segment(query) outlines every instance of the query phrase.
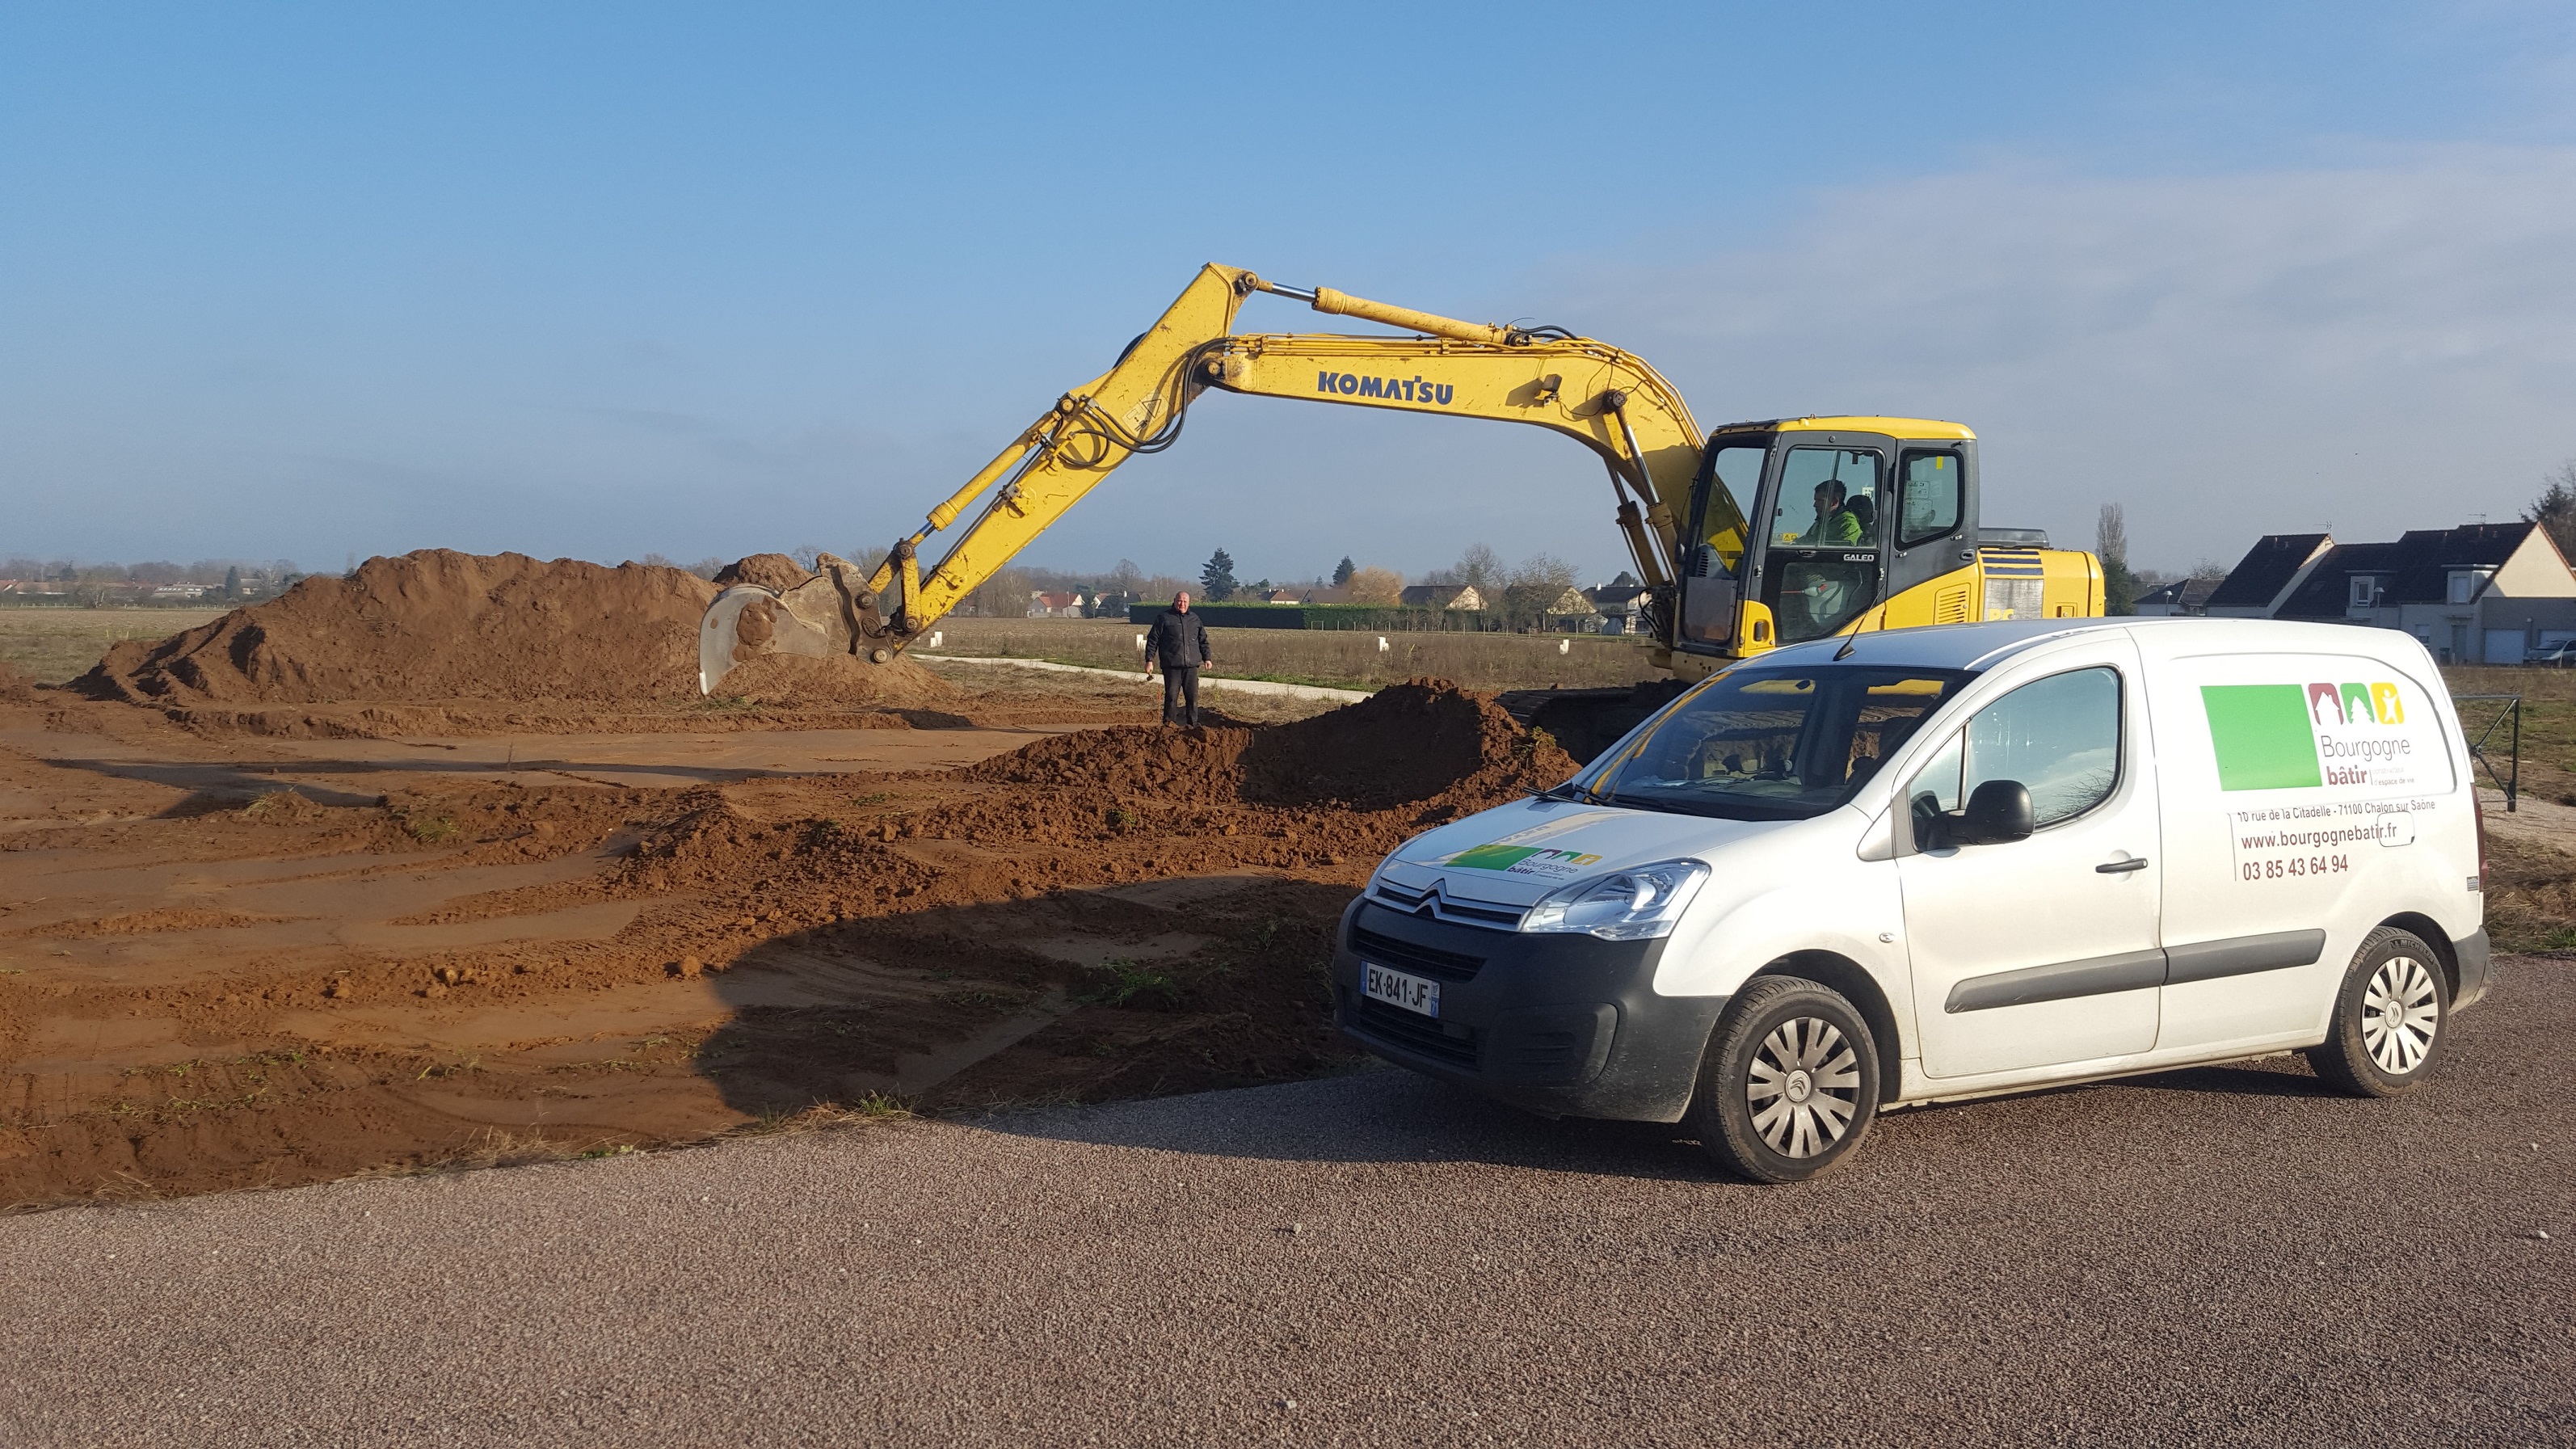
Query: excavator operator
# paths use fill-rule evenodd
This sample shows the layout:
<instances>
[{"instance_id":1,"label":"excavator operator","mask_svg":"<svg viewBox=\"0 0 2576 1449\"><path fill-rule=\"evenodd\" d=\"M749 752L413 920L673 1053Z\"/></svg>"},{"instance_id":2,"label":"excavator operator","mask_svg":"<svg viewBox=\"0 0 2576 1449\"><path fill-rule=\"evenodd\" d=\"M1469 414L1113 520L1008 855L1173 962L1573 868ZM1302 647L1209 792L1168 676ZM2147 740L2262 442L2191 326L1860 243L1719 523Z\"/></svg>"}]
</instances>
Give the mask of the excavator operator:
<instances>
[{"instance_id":1,"label":"excavator operator","mask_svg":"<svg viewBox=\"0 0 2576 1449\"><path fill-rule=\"evenodd\" d=\"M1827 547L1859 544L1862 538L1860 519L1847 505L1847 486L1838 479L1829 479L1816 484L1814 491L1815 522L1809 530L1795 539L1799 545Z\"/></svg>"}]
</instances>

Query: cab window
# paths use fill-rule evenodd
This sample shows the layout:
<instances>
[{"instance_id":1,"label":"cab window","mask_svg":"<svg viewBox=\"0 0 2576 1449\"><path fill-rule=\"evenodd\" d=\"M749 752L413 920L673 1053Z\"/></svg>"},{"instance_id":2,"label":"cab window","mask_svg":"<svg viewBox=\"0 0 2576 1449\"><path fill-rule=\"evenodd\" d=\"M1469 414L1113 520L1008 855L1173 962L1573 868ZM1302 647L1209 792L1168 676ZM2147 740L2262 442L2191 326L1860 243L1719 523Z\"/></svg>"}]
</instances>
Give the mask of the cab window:
<instances>
[{"instance_id":1,"label":"cab window","mask_svg":"<svg viewBox=\"0 0 2576 1449\"><path fill-rule=\"evenodd\" d=\"M1913 547L1956 531L1963 511L1964 468L1960 455L1947 451L1909 451L1903 455L1900 489L1900 520L1897 538L1898 547Z\"/></svg>"},{"instance_id":2,"label":"cab window","mask_svg":"<svg viewBox=\"0 0 2576 1449\"><path fill-rule=\"evenodd\" d=\"M1884 457L1874 450L1802 447L1790 449L1784 461L1772 526L1774 544L1813 548L1875 548L1880 535Z\"/></svg>"},{"instance_id":3,"label":"cab window","mask_svg":"<svg viewBox=\"0 0 2576 1449\"><path fill-rule=\"evenodd\" d=\"M2118 782L2121 740L2120 675L2111 668L2091 668L2052 676L2018 688L1977 713L1908 784L1906 794L1917 840L1925 839L1927 818L1959 809L1980 784L1993 780L2016 780L2030 791L2036 824L2042 828L2079 816L2108 799Z\"/></svg>"},{"instance_id":4,"label":"cab window","mask_svg":"<svg viewBox=\"0 0 2576 1449\"><path fill-rule=\"evenodd\" d=\"M1767 447L1759 444L1715 447L1710 458L1711 486L1704 492L1698 511L1696 535L1684 565L1684 576L1694 579L1734 575L1743 548L1740 515L1717 501L1721 495L1749 506L1758 496Z\"/></svg>"}]
</instances>

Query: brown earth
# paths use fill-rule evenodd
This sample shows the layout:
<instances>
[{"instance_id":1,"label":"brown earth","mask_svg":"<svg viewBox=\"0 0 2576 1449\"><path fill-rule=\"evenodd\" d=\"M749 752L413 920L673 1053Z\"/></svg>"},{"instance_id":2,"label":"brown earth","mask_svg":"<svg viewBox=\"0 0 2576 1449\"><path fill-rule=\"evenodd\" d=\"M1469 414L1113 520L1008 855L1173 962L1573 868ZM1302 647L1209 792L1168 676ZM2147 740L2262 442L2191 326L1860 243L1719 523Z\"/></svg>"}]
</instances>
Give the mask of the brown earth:
<instances>
[{"instance_id":1,"label":"brown earth","mask_svg":"<svg viewBox=\"0 0 2576 1449\"><path fill-rule=\"evenodd\" d=\"M783 593L811 580L815 574L799 565L788 555L774 553L765 553L747 556L719 570L713 582L719 588L738 583L762 585Z\"/></svg>"},{"instance_id":2,"label":"brown earth","mask_svg":"<svg viewBox=\"0 0 2576 1449\"><path fill-rule=\"evenodd\" d=\"M512 582L567 577L582 591L695 597L653 571L415 555L108 661L87 682L106 700L47 690L0 713L0 1203L170 1193L689 1141L825 1110L978 1110L997 1104L1139 1095L1308 1075L1350 1060L1329 1028L1323 969L1332 922L1377 855L1427 823L1556 782L1572 765L1485 700L1426 680L1297 724L1063 732L1052 720L1143 721L1153 699L1084 680L1026 692L956 693L958 709L723 708L586 697L536 678L545 649L521 655L521 698L464 692L471 657L401 621L439 614L494 648L528 632L506 615L557 614ZM393 686L328 685L354 656L385 659ZM314 615L332 589L384 629ZM658 621L600 652L651 658Z\"/></svg>"},{"instance_id":3,"label":"brown earth","mask_svg":"<svg viewBox=\"0 0 2576 1449\"><path fill-rule=\"evenodd\" d=\"M158 643L120 643L72 687L89 697L172 708L308 704L444 706L458 701L506 701L516 705L683 705L697 702L697 622L718 587L681 570L628 563L614 568L577 561L425 551L370 559L347 578L308 577L277 600L242 608ZM737 696L766 704L906 708L953 704L961 692L906 658L878 667L848 659L772 658L728 681ZM809 576L782 555L756 555L731 566L722 577L792 585Z\"/></svg>"}]
</instances>

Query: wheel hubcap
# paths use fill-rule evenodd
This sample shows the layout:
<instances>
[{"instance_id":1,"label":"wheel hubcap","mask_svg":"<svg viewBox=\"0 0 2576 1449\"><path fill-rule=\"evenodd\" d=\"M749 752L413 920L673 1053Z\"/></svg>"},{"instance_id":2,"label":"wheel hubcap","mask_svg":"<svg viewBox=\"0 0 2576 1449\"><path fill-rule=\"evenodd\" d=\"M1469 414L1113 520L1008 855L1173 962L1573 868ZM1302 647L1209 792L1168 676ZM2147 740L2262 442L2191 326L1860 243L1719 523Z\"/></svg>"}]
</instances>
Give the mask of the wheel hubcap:
<instances>
[{"instance_id":1,"label":"wheel hubcap","mask_svg":"<svg viewBox=\"0 0 2576 1449\"><path fill-rule=\"evenodd\" d=\"M2361 1027L2365 1047L2378 1067L2392 1075L2407 1075L2424 1062L2439 1026L2439 1012L2434 981L2429 970L2415 958L2400 955L2384 963L2371 977L2363 999Z\"/></svg>"},{"instance_id":2,"label":"wheel hubcap","mask_svg":"<svg viewBox=\"0 0 2576 1449\"><path fill-rule=\"evenodd\" d=\"M1786 1021L1766 1037L1751 1062L1746 1091L1754 1128L1772 1149L1790 1158L1808 1158L1830 1149L1845 1136L1856 1114L1860 1087L1857 1056L1844 1034L1829 1021L1807 1016Z\"/></svg>"}]
</instances>

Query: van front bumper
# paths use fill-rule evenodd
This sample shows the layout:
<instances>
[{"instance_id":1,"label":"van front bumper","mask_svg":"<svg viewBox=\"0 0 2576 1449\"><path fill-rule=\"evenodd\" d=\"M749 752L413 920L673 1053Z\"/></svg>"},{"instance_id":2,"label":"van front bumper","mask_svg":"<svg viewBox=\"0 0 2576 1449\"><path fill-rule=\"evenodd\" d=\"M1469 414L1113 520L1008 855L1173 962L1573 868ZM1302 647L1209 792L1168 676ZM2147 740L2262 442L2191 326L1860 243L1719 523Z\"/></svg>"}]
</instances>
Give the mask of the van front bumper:
<instances>
[{"instance_id":1,"label":"van front bumper","mask_svg":"<svg viewBox=\"0 0 2576 1449\"><path fill-rule=\"evenodd\" d=\"M1585 935L1523 934L1452 923L1392 910L1361 898L1346 909L1336 935L1332 969L1337 1024L1352 1041L1385 1060L1519 1106L1554 1115L1667 1122L1679 1120L1688 1106L1707 1041L1728 997L1665 997L1651 988L1664 940L1612 942ZM1440 983L1436 1019L1364 996L1362 961Z\"/></svg>"}]
</instances>

